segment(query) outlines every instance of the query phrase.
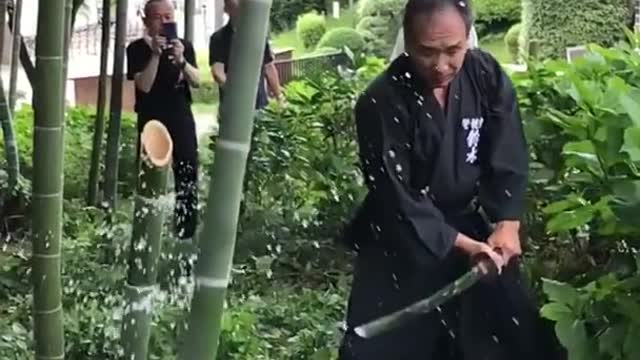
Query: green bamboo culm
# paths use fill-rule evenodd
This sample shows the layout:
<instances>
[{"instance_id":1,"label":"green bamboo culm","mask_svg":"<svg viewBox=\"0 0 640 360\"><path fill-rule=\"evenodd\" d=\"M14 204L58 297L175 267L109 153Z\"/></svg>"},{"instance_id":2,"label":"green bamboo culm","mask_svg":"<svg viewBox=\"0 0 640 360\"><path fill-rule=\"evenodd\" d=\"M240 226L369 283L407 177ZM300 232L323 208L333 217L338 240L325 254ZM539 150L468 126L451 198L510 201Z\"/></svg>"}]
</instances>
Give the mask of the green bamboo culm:
<instances>
[{"instance_id":1,"label":"green bamboo culm","mask_svg":"<svg viewBox=\"0 0 640 360\"><path fill-rule=\"evenodd\" d=\"M131 360L147 360L147 355L151 324L151 313L158 269L158 260L161 248L162 229L166 207L162 198L166 195L168 171L171 159L172 149L171 137L163 124L155 120L147 123L142 133L140 142L141 156L137 189L134 210L133 227L128 266L128 275L125 290L125 299L127 303L125 307L122 326L122 343L124 350L124 358Z\"/></svg>"},{"instance_id":2,"label":"green bamboo culm","mask_svg":"<svg viewBox=\"0 0 640 360\"><path fill-rule=\"evenodd\" d=\"M17 185L20 172L19 165L19 158L17 145L14 134L12 122L12 112L10 108L2 78L0 76L0 122L2 127L3 135L4 149L7 162L7 172L9 185L9 189L14 189ZM2 36L0 36L0 54L4 54L4 35L6 24L6 16L0 16L0 32ZM6 13L8 2L7 0L0 0L0 11L3 15Z\"/></svg>"},{"instance_id":3,"label":"green bamboo culm","mask_svg":"<svg viewBox=\"0 0 640 360\"><path fill-rule=\"evenodd\" d=\"M94 132L87 193L87 206L96 206L98 201L99 180L100 166L105 123L105 110L107 98L107 73L110 42L111 6L111 0L103 0L102 15L101 38L100 73L98 83L97 108L96 117L94 125Z\"/></svg>"},{"instance_id":4,"label":"green bamboo culm","mask_svg":"<svg viewBox=\"0 0 640 360\"><path fill-rule=\"evenodd\" d=\"M13 18L15 19L12 24L12 32L13 36L12 47L12 56L10 74L9 99L9 107L12 114L14 114L17 97L17 85L19 62L19 56L21 45L21 29L20 25L22 16L22 0L15 0L13 4Z\"/></svg>"},{"instance_id":5,"label":"green bamboo culm","mask_svg":"<svg viewBox=\"0 0 640 360\"><path fill-rule=\"evenodd\" d=\"M194 24L195 4L195 0L184 0L184 4L185 10L184 14L185 34L184 36L187 41L193 42L194 38Z\"/></svg>"},{"instance_id":6,"label":"green bamboo culm","mask_svg":"<svg viewBox=\"0 0 640 360\"><path fill-rule=\"evenodd\" d=\"M32 239L33 253L32 266L33 296L35 355L35 360L64 359L64 338L60 267L61 251L63 182L64 116L65 107L63 88L63 49L65 30L65 0L40 0L39 5L36 41L36 73L37 85L34 90L34 102L37 104L34 109L33 149L32 210Z\"/></svg>"},{"instance_id":7,"label":"green bamboo culm","mask_svg":"<svg viewBox=\"0 0 640 360\"><path fill-rule=\"evenodd\" d=\"M216 358L218 347L223 308L234 253L242 187L253 127L255 113L254 108L267 31L271 0L245 0L240 2L239 17L230 52L230 63L235 65L230 68L225 99L222 105L219 136L216 142L215 159L211 172L211 183L203 221L204 226L198 242L200 253L195 268L195 287L189 318L189 326L180 355L181 360L211 360Z\"/></svg>"}]
</instances>

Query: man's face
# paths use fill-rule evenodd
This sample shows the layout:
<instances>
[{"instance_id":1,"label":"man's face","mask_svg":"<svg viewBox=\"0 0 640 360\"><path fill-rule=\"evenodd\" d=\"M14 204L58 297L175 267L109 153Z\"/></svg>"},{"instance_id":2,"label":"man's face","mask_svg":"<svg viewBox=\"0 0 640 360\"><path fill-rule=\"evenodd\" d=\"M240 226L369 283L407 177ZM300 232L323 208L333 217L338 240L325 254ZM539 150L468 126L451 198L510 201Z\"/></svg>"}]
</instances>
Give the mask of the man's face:
<instances>
[{"instance_id":1,"label":"man's face","mask_svg":"<svg viewBox=\"0 0 640 360\"><path fill-rule=\"evenodd\" d=\"M463 63L467 49L467 32L463 18L455 8L449 7L430 16L424 15L419 15L413 20L412 31L413 36L407 41L407 50L419 73L433 88L445 88L456 75Z\"/></svg>"},{"instance_id":2,"label":"man's face","mask_svg":"<svg viewBox=\"0 0 640 360\"><path fill-rule=\"evenodd\" d=\"M160 1L154 2L147 6L146 10L144 23L150 35L154 36L160 33L162 29L163 23L173 22L175 21L174 10L173 6L169 0Z\"/></svg>"},{"instance_id":3,"label":"man's face","mask_svg":"<svg viewBox=\"0 0 640 360\"><path fill-rule=\"evenodd\" d=\"M237 17L239 5L238 4L238 0L225 0L224 3L224 11L228 14L231 19L233 19Z\"/></svg>"}]
</instances>

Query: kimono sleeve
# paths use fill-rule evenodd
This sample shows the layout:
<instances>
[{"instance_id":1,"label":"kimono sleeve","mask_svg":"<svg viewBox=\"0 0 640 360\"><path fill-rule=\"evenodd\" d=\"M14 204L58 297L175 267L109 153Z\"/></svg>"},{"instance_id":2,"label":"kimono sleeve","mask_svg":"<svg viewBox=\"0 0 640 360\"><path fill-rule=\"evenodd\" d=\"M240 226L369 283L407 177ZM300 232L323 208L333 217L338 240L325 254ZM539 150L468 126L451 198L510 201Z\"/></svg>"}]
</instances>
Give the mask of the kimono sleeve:
<instances>
[{"instance_id":1,"label":"kimono sleeve","mask_svg":"<svg viewBox=\"0 0 640 360\"><path fill-rule=\"evenodd\" d=\"M410 231L392 231L398 238L392 241L410 242L405 248L423 249L440 259L444 258L452 248L458 232L446 223L443 215L435 205L424 189L415 189L411 187L410 182L412 170L409 145L411 141L401 122L408 120L396 117L386 118L381 108L391 108L390 100L386 100L382 97L376 100L365 93L358 100L355 111L357 134L360 160L368 189L377 199L375 211L382 214L386 224L395 224L392 226L410 226ZM399 234L413 234L414 238L408 238Z\"/></svg>"},{"instance_id":2,"label":"kimono sleeve","mask_svg":"<svg viewBox=\"0 0 640 360\"><path fill-rule=\"evenodd\" d=\"M508 76L496 61L492 60L490 66L485 74L491 87L488 92L485 127L483 136L486 137L482 145L483 171L480 182L479 201L492 222L511 220L520 220L525 209L525 200L528 178L528 148L525 137L515 90Z\"/></svg>"}]
</instances>

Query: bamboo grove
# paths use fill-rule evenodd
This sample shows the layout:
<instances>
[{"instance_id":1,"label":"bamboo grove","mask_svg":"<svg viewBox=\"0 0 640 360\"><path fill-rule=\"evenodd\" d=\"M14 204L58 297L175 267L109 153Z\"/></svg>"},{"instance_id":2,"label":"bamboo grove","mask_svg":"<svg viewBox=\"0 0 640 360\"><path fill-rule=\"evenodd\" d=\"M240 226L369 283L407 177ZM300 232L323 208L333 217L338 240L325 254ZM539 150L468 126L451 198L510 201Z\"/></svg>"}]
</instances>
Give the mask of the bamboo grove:
<instances>
[{"instance_id":1,"label":"bamboo grove","mask_svg":"<svg viewBox=\"0 0 640 360\"><path fill-rule=\"evenodd\" d=\"M38 359L65 359L65 321L61 266L63 236L62 228L63 206L65 127L65 94L71 43L76 16L85 0L39 0L34 64L21 34L22 0L0 0L0 10L9 16L0 18L0 28L12 32L11 44L4 44L5 36L0 36L0 53L6 46L11 48L11 76L7 89L0 78L0 114L9 182L11 187L18 186L21 177L18 151L12 128L12 115L15 108L18 61L26 74L33 91L32 105L34 110L33 137L32 212L31 218L34 357ZM223 108L215 162L210 171L212 181L207 202L203 230L198 242L200 256L195 267L195 287L189 319L189 328L178 358L193 360L216 358L224 302L234 251L243 180L253 125L253 111L272 0L245 0L240 2L240 28L231 49L231 61L237 64L229 75L228 99ZM148 359L154 295L157 283L164 214L160 201L166 194L173 142L161 122L151 121L140 134L140 157L132 227L127 279L123 279L124 296L121 343L126 359ZM86 197L87 206L104 206L104 212L111 213L117 208L118 182L118 160L127 24L128 0L103 0L100 72L92 151ZM194 0L184 0L185 16L185 38L191 41L194 35ZM110 96L108 96L108 71L112 10L115 4L115 38ZM107 136L104 166L100 166L105 127ZM100 188L100 170L104 167L103 184Z\"/></svg>"}]
</instances>

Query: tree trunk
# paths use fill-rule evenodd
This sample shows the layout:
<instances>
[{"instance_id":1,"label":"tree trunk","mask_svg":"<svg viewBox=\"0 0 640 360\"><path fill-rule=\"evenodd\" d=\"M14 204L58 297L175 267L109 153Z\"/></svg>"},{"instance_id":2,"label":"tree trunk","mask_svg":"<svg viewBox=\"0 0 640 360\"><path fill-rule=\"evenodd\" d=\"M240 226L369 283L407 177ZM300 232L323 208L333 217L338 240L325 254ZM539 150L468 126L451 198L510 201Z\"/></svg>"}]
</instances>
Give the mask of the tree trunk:
<instances>
[{"instance_id":1,"label":"tree trunk","mask_svg":"<svg viewBox=\"0 0 640 360\"><path fill-rule=\"evenodd\" d=\"M193 43L194 37L194 26L195 4L195 0L184 0L185 2L184 22L185 26L185 33L184 38L188 41Z\"/></svg>"},{"instance_id":2,"label":"tree trunk","mask_svg":"<svg viewBox=\"0 0 640 360\"><path fill-rule=\"evenodd\" d=\"M101 48L100 71L98 86L97 111L95 122L90 170L88 183L87 206L96 206L98 201L99 173L103 139L104 133L104 123L107 88L107 74L110 42L111 0L103 0L103 7L101 33Z\"/></svg>"},{"instance_id":3,"label":"tree trunk","mask_svg":"<svg viewBox=\"0 0 640 360\"><path fill-rule=\"evenodd\" d=\"M60 267L62 215L64 124L63 63L63 49L65 29L65 0L40 0L39 5L36 41L36 67L37 85L34 92L34 101L39 105L34 108L33 175L32 212L33 216L32 243L33 249L32 270L32 279L34 287L34 321L35 359L64 359L64 338Z\"/></svg>"},{"instance_id":4,"label":"tree trunk","mask_svg":"<svg viewBox=\"0 0 640 360\"><path fill-rule=\"evenodd\" d=\"M13 15L15 19L12 25L12 47L11 66L10 75L9 98L9 107L12 114L14 114L17 100L17 84L18 80L19 58L21 47L22 36L21 35L22 0L15 0L13 6Z\"/></svg>"},{"instance_id":5,"label":"tree trunk","mask_svg":"<svg viewBox=\"0 0 640 360\"><path fill-rule=\"evenodd\" d=\"M9 108L5 90L4 83L0 75L0 122L2 126L5 154L7 161L7 169L9 189L13 189L17 184L19 176L19 158L17 144L15 140L11 118L11 112ZM4 45L6 21L6 16L0 16L0 71L3 63ZM8 0L0 0L0 14L6 14Z\"/></svg>"},{"instance_id":6,"label":"tree trunk","mask_svg":"<svg viewBox=\"0 0 640 360\"><path fill-rule=\"evenodd\" d=\"M204 221L204 228L199 242L200 248L200 257L195 268L195 288L191 306L188 332L180 358L186 360L216 359L224 301L234 252L242 187L250 145L255 113L254 108L261 65L261 53L264 48L271 4L271 0L246 0L240 3L238 30L231 45L230 63L236 64L230 70L228 80L228 94L223 104L219 138L216 142L216 160L212 166L211 183Z\"/></svg>"},{"instance_id":7,"label":"tree trunk","mask_svg":"<svg viewBox=\"0 0 640 360\"><path fill-rule=\"evenodd\" d=\"M158 269L158 260L160 253L165 206L162 202L162 196L166 194L168 171L172 153L172 143L170 135L164 125L158 121L150 121L145 126L142 133L140 142L141 156L133 222L133 229L129 257L128 279L125 288L125 298L127 302L124 312L122 327L122 342L125 359L147 359L153 306L153 299Z\"/></svg>"},{"instance_id":8,"label":"tree trunk","mask_svg":"<svg viewBox=\"0 0 640 360\"><path fill-rule=\"evenodd\" d=\"M113 69L111 84L110 111L109 126L108 126L105 164L104 187L104 202L108 209L112 210L116 210L117 188L119 155L121 122L123 81L124 61L126 48L125 46L127 27L127 12L128 0L118 0L116 7L116 35L115 39Z\"/></svg>"}]
</instances>

